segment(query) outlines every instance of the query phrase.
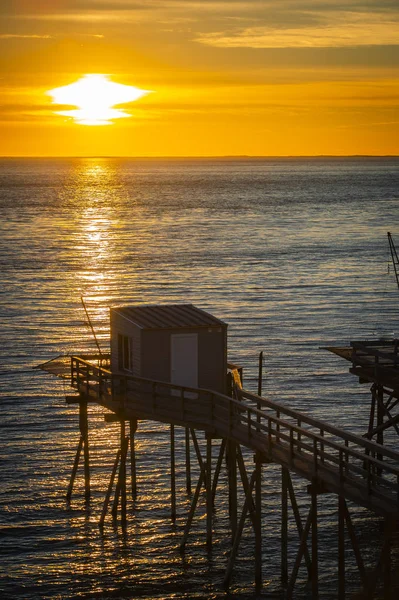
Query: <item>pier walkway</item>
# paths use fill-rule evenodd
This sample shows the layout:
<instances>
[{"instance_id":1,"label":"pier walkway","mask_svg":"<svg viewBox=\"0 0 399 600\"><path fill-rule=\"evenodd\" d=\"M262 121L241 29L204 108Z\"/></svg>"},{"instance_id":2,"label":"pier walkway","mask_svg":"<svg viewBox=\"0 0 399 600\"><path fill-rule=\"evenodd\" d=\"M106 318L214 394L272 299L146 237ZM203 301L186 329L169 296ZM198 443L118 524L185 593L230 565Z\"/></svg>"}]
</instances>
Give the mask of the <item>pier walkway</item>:
<instances>
[{"instance_id":1,"label":"pier walkway","mask_svg":"<svg viewBox=\"0 0 399 600\"><path fill-rule=\"evenodd\" d=\"M321 490L338 494L385 517L399 517L399 453L365 438L332 426L275 402L236 387L234 398L207 390L189 388L126 375L118 375L78 357L71 357L72 388L115 413L124 413L126 419L153 420L203 431L214 437L227 438L261 455L262 462L275 462L318 485Z\"/></svg>"},{"instance_id":2,"label":"pier walkway","mask_svg":"<svg viewBox=\"0 0 399 600\"><path fill-rule=\"evenodd\" d=\"M287 600L294 597L294 589L301 563L306 566L313 600L319 598L318 497L322 494L335 494L337 498L338 585L336 597L342 600L346 597L346 559L349 539L360 577L361 598L396 598L398 589L395 572L392 568L392 549L399 520L399 453L384 445L335 427L281 404L241 389L238 370L230 365L233 385L230 396L203 389L191 388L114 372L108 370L109 355L84 355L58 358L40 366L45 370L69 379L76 394L67 396L67 402L79 405L80 438L67 494L70 501L82 450L84 459L85 499L90 501L89 435L87 406L94 402L108 409L106 420L120 422L120 446L114 463L99 525L103 527L114 488L112 513L115 518L120 507L122 528L126 525L127 503L126 470L128 447L130 443L131 489L134 498L137 492L136 482L135 432L138 420L152 420L170 425L171 519L176 519L176 495L174 426L184 427L186 435L186 482L192 500L179 549L184 552L202 488L206 497L206 545L211 549L213 530L213 507L222 463L225 458L228 478L229 510L232 544L223 585L229 588L245 523L248 516L254 532L254 580L257 591L262 588L262 465L273 463L281 466L281 580ZM349 510L348 501L356 506L365 507L384 520L383 535L375 565L366 568ZM291 472L308 482L307 490L311 500L306 521L302 520L294 491ZM288 547L290 539L288 521L289 504L294 514L299 543L294 564L290 566ZM191 494L190 443L194 445L200 471L195 493ZM253 470L245 465L241 446L253 454ZM206 456L202 456L196 432L204 432L206 441ZM217 462L212 462L212 440L221 440ZM239 509L237 493L239 478L244 492L243 506ZM130 437L126 436L126 421L129 425Z\"/></svg>"}]
</instances>

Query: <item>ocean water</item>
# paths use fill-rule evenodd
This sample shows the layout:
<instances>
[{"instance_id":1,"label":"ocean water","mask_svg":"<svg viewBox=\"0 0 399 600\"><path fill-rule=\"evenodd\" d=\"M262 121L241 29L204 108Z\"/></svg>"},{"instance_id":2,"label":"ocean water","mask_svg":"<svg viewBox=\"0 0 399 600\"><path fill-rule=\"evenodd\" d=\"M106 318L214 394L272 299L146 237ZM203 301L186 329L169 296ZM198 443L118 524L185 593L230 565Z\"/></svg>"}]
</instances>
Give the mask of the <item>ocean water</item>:
<instances>
[{"instance_id":1,"label":"ocean water","mask_svg":"<svg viewBox=\"0 0 399 600\"><path fill-rule=\"evenodd\" d=\"M79 437L76 407L65 404L68 385L32 367L62 353L96 350L79 300L83 294L104 351L108 346L108 307L120 303L193 303L229 323L229 360L243 366L245 388L256 392L258 352L264 351L263 395L361 435L367 429L370 398L368 386L361 386L348 372L349 364L319 347L333 345L345 346L352 340L399 336L398 309L399 294L390 263L386 231L391 231L399 247L399 159L162 160L92 159L0 159L1 362L0 367L0 598L136 598L254 598L254 539L247 521L229 594L222 589L230 545L225 471L221 476L214 514L214 545L210 553L205 546L205 499L201 497L184 557L178 550L190 502L185 490L183 432L177 430L177 523L170 521L168 428L152 422L140 422L137 437L138 498L129 501L127 530L109 516L102 532L97 525L118 443L118 425L104 423L103 410L91 406L89 417L92 476L91 507L84 507L82 472L70 505L66 505L65 494ZM261 598L284 598L284 590L280 583L280 471L276 465L263 467L263 589ZM320 593L322 598L337 598L336 534L336 497L320 497ZM353 506L353 517L366 560L373 561L381 524L365 510ZM348 590L354 594L360 585L352 553L348 546ZM309 505L305 482L294 479L303 519ZM294 597L311 597L305 571L301 569ZM290 566L298 546L292 514L290 524ZM397 448L397 435L386 441ZM193 458L193 480L199 475Z\"/></svg>"}]
</instances>

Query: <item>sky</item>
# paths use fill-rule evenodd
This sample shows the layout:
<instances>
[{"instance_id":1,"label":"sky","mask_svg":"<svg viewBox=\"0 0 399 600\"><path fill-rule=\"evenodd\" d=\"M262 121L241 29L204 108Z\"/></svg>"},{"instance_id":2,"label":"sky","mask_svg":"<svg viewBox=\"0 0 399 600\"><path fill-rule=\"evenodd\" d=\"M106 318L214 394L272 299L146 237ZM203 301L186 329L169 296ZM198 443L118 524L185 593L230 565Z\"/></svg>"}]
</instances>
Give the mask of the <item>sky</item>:
<instances>
[{"instance_id":1,"label":"sky","mask_svg":"<svg viewBox=\"0 0 399 600\"><path fill-rule=\"evenodd\" d=\"M0 0L0 156L244 156L349 155L399 155L399 1L392 0ZM48 92L87 79L87 75L104 75L106 82L143 90L135 100L111 106L110 119L99 122L89 118L78 121L72 115L83 110L81 106L56 102ZM93 110L106 96L100 91L86 97L84 110Z\"/></svg>"}]
</instances>

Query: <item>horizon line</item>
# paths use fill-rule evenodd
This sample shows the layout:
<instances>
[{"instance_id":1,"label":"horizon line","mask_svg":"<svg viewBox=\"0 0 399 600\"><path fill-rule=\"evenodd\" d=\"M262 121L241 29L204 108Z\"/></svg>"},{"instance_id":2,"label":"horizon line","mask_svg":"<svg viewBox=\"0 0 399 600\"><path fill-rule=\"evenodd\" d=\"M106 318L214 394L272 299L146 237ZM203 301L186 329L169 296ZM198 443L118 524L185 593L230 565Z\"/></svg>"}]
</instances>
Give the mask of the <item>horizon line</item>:
<instances>
[{"instance_id":1,"label":"horizon line","mask_svg":"<svg viewBox=\"0 0 399 600\"><path fill-rule=\"evenodd\" d=\"M300 155L249 155L241 154L239 155L175 155L171 156L165 155L154 156L144 155L53 155L0 155L0 159L66 159L71 158L75 159L79 158L92 159L121 159L144 160L237 160L241 160L250 159L254 160L277 159L292 159L315 158L399 158L399 154L350 154L346 155L332 154L316 154L312 155L308 154Z\"/></svg>"}]
</instances>

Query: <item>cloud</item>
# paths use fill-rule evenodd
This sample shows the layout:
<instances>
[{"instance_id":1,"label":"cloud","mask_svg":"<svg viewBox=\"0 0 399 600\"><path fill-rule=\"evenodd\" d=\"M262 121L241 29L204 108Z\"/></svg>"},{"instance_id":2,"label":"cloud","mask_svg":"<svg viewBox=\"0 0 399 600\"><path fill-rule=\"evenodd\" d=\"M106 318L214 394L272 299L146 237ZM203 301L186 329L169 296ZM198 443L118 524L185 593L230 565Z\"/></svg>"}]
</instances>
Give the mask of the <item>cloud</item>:
<instances>
[{"instance_id":1,"label":"cloud","mask_svg":"<svg viewBox=\"0 0 399 600\"><path fill-rule=\"evenodd\" d=\"M49 35L27 34L0 34L0 39L51 39L54 37L50 35Z\"/></svg>"},{"instance_id":2,"label":"cloud","mask_svg":"<svg viewBox=\"0 0 399 600\"><path fill-rule=\"evenodd\" d=\"M385 45L399 45L398 28L398 23L393 19L388 18L384 13L377 15L370 15L355 13L330 13L324 16L317 25L287 26L263 26L249 27L221 32L204 33L197 36L194 41L210 46L221 48L311 48L334 47L347 47Z\"/></svg>"},{"instance_id":3,"label":"cloud","mask_svg":"<svg viewBox=\"0 0 399 600\"><path fill-rule=\"evenodd\" d=\"M347 15L363 15L378 20L381 15L392 19L399 14L397 0L167 0L90 0L42 0L36 4L33 0L15 0L10 4L0 8L0 14L20 20L50 22L98 23L122 26L128 23L149 23L153 25L164 22L175 23L186 21L202 23L202 31L206 33L198 35L198 40L209 45L219 45L217 32L220 31L220 38L242 38L246 30L254 24L258 27L296 28L316 25L338 14L345 19ZM234 22L243 24L242 36L226 28ZM223 41L224 47L233 47L233 41ZM263 47L259 41L249 47ZM242 46L237 39L235 46Z\"/></svg>"}]
</instances>

